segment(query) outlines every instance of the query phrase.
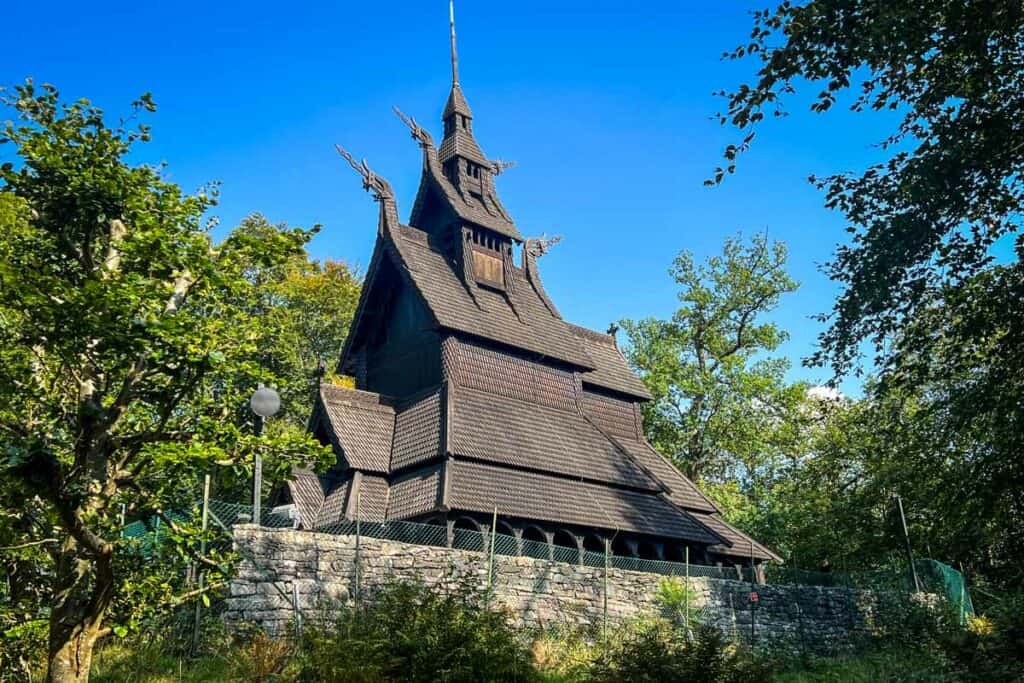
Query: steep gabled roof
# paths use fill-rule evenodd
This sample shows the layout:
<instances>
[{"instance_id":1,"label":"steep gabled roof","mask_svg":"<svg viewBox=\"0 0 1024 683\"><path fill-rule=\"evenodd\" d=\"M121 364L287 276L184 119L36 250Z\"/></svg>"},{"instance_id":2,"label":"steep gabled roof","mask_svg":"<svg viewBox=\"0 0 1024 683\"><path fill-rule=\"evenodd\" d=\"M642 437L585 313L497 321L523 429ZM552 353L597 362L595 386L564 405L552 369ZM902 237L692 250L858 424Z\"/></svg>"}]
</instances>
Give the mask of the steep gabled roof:
<instances>
[{"instance_id":1,"label":"steep gabled roof","mask_svg":"<svg viewBox=\"0 0 1024 683\"><path fill-rule=\"evenodd\" d=\"M461 220L487 228L519 242L523 239L508 213L493 190L493 182L488 184L487 195L476 196L468 192L461 192L445 174L442 165L442 158L449 159L462 149L473 155L473 160L489 170L491 162L487 160L472 136L467 133L455 132L442 143L442 152L449 156L443 156L434 145L432 138L426 130L417 126L413 130L414 137L418 140L423 151L423 171L419 188L414 202L409 221L414 226L420 226L421 213L430 192L449 207L454 215L458 216Z\"/></svg>"},{"instance_id":2,"label":"steep gabled roof","mask_svg":"<svg viewBox=\"0 0 1024 683\"><path fill-rule=\"evenodd\" d=\"M452 85L449 96L447 100L441 118L446 119L455 114L460 114L467 117L472 118L472 112L462 91L461 86L456 79Z\"/></svg>"},{"instance_id":3,"label":"steep gabled roof","mask_svg":"<svg viewBox=\"0 0 1024 683\"><path fill-rule=\"evenodd\" d=\"M594 361L596 368L591 372L583 374L581 378L583 382L630 395L645 400L650 400L652 396L644 384L634 373L612 337L580 326L570 325L572 333L581 341L587 354Z\"/></svg>"},{"instance_id":4,"label":"steep gabled roof","mask_svg":"<svg viewBox=\"0 0 1024 683\"><path fill-rule=\"evenodd\" d=\"M328 435L335 449L348 467L368 472L387 473L389 469L395 417L395 410L379 394L323 384L321 386L315 411L329 426Z\"/></svg>"},{"instance_id":5,"label":"steep gabled roof","mask_svg":"<svg viewBox=\"0 0 1024 683\"><path fill-rule=\"evenodd\" d=\"M511 268L512 286L504 293L470 283L474 289L472 295L442 252L423 231L403 226L388 230L387 235L405 270L439 326L503 344L586 369L595 366L571 331L569 325L552 314L520 270Z\"/></svg>"},{"instance_id":6,"label":"steep gabled roof","mask_svg":"<svg viewBox=\"0 0 1024 683\"><path fill-rule=\"evenodd\" d=\"M482 166L489 166L491 162L487 158L470 132L462 129L457 129L445 137L438 152L440 162L443 164L454 157L461 157L472 161Z\"/></svg>"}]
</instances>

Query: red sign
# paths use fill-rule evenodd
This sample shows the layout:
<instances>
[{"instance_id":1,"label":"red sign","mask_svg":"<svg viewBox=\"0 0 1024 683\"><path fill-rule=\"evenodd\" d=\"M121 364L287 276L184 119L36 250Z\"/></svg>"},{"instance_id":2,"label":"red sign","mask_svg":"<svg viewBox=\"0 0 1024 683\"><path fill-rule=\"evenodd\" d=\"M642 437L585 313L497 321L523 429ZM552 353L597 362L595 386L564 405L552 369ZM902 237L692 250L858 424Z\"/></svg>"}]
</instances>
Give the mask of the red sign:
<instances>
[{"instance_id":1,"label":"red sign","mask_svg":"<svg viewBox=\"0 0 1024 683\"><path fill-rule=\"evenodd\" d=\"M751 602L758 602L759 600L759 596L757 592L751 592L749 598Z\"/></svg>"}]
</instances>

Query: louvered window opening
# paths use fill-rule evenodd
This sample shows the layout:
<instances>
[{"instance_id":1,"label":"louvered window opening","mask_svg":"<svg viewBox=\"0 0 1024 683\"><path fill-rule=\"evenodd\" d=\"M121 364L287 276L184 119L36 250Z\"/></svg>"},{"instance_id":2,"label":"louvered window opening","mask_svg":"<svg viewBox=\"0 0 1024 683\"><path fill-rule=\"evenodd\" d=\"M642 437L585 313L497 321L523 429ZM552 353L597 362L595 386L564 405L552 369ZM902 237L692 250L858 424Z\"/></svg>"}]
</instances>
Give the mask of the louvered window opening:
<instances>
[{"instance_id":1,"label":"louvered window opening","mask_svg":"<svg viewBox=\"0 0 1024 683\"><path fill-rule=\"evenodd\" d=\"M484 284L504 289L505 285L504 266L502 256L502 250L504 246L504 242L494 234L478 229L472 229L472 248L474 272L477 281Z\"/></svg>"}]
</instances>

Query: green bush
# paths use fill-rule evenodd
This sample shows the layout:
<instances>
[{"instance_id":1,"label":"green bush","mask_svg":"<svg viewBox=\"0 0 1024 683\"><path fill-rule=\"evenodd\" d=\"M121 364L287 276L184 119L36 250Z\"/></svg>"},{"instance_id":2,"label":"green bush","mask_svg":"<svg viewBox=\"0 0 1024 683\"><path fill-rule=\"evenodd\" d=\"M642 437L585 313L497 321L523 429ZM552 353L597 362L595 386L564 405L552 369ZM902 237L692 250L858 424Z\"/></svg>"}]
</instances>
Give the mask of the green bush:
<instances>
[{"instance_id":1,"label":"green bush","mask_svg":"<svg viewBox=\"0 0 1024 683\"><path fill-rule=\"evenodd\" d=\"M650 682L668 683L698 681L709 683L753 683L770 680L772 671L771 662L729 642L719 629L708 625L697 625L692 637L665 618L641 618L626 622L612 632L601 656L597 657L583 680L587 683Z\"/></svg>"},{"instance_id":2,"label":"green bush","mask_svg":"<svg viewBox=\"0 0 1024 683\"><path fill-rule=\"evenodd\" d=\"M929 602L917 596L906 595L882 601L877 607L872 617L873 624L871 641L864 644L867 649L878 651L942 651L952 635L959 631L959 618L947 601Z\"/></svg>"},{"instance_id":3,"label":"green bush","mask_svg":"<svg viewBox=\"0 0 1024 683\"><path fill-rule=\"evenodd\" d=\"M969 617L965 626L960 625L958 612L948 603L930 604L911 598L881 606L874 616L874 634L866 648L866 652L899 653L898 657L909 661L928 662L932 672L919 680L937 680L936 670L941 670L953 680L991 683L1024 681L1024 594L1012 593L993 603L984 617ZM914 680L905 675L890 680Z\"/></svg>"},{"instance_id":4,"label":"green bush","mask_svg":"<svg viewBox=\"0 0 1024 683\"><path fill-rule=\"evenodd\" d=\"M1007 595L993 605L984 617L969 617L967 627L954 633L942 644L959 679L967 681L1008 682L1024 681L1024 593L1019 592Z\"/></svg>"},{"instance_id":5,"label":"green bush","mask_svg":"<svg viewBox=\"0 0 1024 683\"><path fill-rule=\"evenodd\" d=\"M332 620L306 626L301 643L301 680L328 683L369 683L383 681L435 682L520 681L540 681L526 638L512 626L507 613L490 607L479 593L463 588L446 593L436 592L413 583L395 583L384 588L370 598L363 608L343 610Z\"/></svg>"},{"instance_id":6,"label":"green bush","mask_svg":"<svg viewBox=\"0 0 1024 683\"><path fill-rule=\"evenodd\" d=\"M711 626L698 624L692 629L686 629L685 625L663 615L648 615L629 620L611 628L606 637L600 630L591 628L562 629L542 634L534 643L535 660L546 680L562 683L591 683L699 681L703 683L741 683L770 680L774 664L770 660L729 642L719 630Z\"/></svg>"}]
</instances>

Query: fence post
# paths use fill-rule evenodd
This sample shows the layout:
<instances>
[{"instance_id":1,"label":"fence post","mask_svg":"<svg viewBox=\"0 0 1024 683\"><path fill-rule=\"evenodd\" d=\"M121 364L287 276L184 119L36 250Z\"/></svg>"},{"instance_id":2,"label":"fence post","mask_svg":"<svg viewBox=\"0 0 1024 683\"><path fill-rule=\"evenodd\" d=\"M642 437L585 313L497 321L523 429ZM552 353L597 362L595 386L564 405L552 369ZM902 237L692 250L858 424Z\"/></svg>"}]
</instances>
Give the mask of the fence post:
<instances>
[{"instance_id":1,"label":"fence post","mask_svg":"<svg viewBox=\"0 0 1024 683\"><path fill-rule=\"evenodd\" d=\"M919 593L921 589L915 565L910 541L901 496L895 495L896 500L900 517L907 555L911 573L915 593Z\"/></svg>"},{"instance_id":2,"label":"fence post","mask_svg":"<svg viewBox=\"0 0 1024 683\"><path fill-rule=\"evenodd\" d=\"M800 645L800 650L801 660L806 660L806 645L802 609L798 601L796 602L798 625L798 629Z\"/></svg>"},{"instance_id":3,"label":"fence post","mask_svg":"<svg viewBox=\"0 0 1024 683\"><path fill-rule=\"evenodd\" d=\"M756 591L754 564L753 546L752 541L749 541L750 563L750 589L751 593L749 597L750 601L751 623L751 649L753 649L756 639L756 613L755 609L757 605L753 598Z\"/></svg>"},{"instance_id":4,"label":"fence post","mask_svg":"<svg viewBox=\"0 0 1024 683\"><path fill-rule=\"evenodd\" d=\"M491 528L491 534L487 568L488 591L492 594L494 583L493 578L495 554L496 533L497 513L497 505L494 509Z\"/></svg>"},{"instance_id":5,"label":"fence post","mask_svg":"<svg viewBox=\"0 0 1024 683\"><path fill-rule=\"evenodd\" d=\"M731 591L729 594L729 601L731 618L732 630L732 635L733 643L737 643L738 639L737 625L736 618L733 593Z\"/></svg>"},{"instance_id":6,"label":"fence post","mask_svg":"<svg viewBox=\"0 0 1024 683\"><path fill-rule=\"evenodd\" d=\"M301 639L303 625L302 620L302 616L299 599L299 594L297 582L298 581L292 580L293 598L293 606L295 614L296 626L296 632L297 640Z\"/></svg>"},{"instance_id":7,"label":"fence post","mask_svg":"<svg viewBox=\"0 0 1024 683\"><path fill-rule=\"evenodd\" d=\"M608 579L610 559L610 540L605 537L605 556L603 580L603 637L605 646L607 649L608 633Z\"/></svg>"},{"instance_id":8,"label":"fence post","mask_svg":"<svg viewBox=\"0 0 1024 683\"><path fill-rule=\"evenodd\" d=\"M356 513L355 528L356 532L354 564L354 595L357 608L361 605L361 588L360 584L361 576L361 528L360 524L361 516L361 486L356 486Z\"/></svg>"},{"instance_id":9,"label":"fence post","mask_svg":"<svg viewBox=\"0 0 1024 683\"><path fill-rule=\"evenodd\" d=\"M961 627L965 624L966 608L965 602L966 600L966 576L962 562L959 562L960 574L960 588L959 611L959 623Z\"/></svg>"},{"instance_id":10,"label":"fence post","mask_svg":"<svg viewBox=\"0 0 1024 683\"><path fill-rule=\"evenodd\" d=\"M206 550L206 532L208 528L209 512L209 504L211 477L207 473L204 478L201 520L201 533L200 550L201 554L205 556ZM192 647L193 655L198 651L200 632L202 599L205 579L205 572L200 569L199 578L199 594L196 602L193 632Z\"/></svg>"},{"instance_id":11,"label":"fence post","mask_svg":"<svg viewBox=\"0 0 1024 683\"><path fill-rule=\"evenodd\" d=\"M684 603L685 607L684 618L684 628L688 641L690 636L690 612L689 608L690 584L689 545L685 546L685 580Z\"/></svg>"}]
</instances>

